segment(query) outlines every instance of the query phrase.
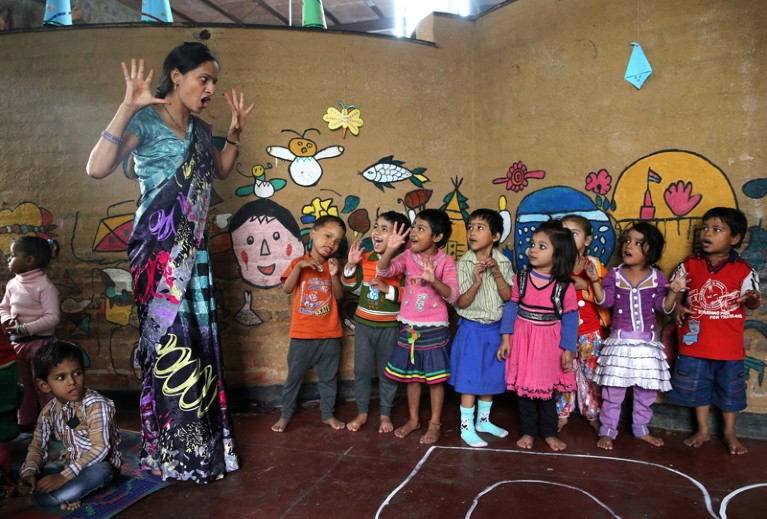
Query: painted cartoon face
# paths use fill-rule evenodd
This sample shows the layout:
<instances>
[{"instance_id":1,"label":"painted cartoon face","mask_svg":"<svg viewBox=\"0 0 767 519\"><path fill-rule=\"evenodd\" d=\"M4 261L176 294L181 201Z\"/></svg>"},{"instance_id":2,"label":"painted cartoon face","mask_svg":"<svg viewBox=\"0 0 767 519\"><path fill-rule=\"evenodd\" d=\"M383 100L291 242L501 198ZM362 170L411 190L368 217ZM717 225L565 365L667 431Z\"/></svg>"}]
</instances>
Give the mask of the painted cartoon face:
<instances>
[{"instance_id":1,"label":"painted cartoon face","mask_svg":"<svg viewBox=\"0 0 767 519\"><path fill-rule=\"evenodd\" d=\"M323 259L331 258L337 252L345 233L341 226L334 222L328 222L321 227L312 230L310 235L312 240L312 255L318 255Z\"/></svg>"},{"instance_id":2,"label":"painted cartoon face","mask_svg":"<svg viewBox=\"0 0 767 519\"><path fill-rule=\"evenodd\" d=\"M592 236L587 236L582 228L573 220L564 220L562 222L563 226L571 231L578 251L580 255L584 255L586 248L592 243Z\"/></svg>"},{"instance_id":3,"label":"painted cartoon face","mask_svg":"<svg viewBox=\"0 0 767 519\"><path fill-rule=\"evenodd\" d=\"M622 257L623 263L629 266L642 265L647 264L646 250L648 246L645 242L645 236L634 229L630 229L623 239L622 246Z\"/></svg>"},{"instance_id":4,"label":"painted cartoon face","mask_svg":"<svg viewBox=\"0 0 767 519\"><path fill-rule=\"evenodd\" d=\"M286 229L277 218L265 216L251 218L232 233L232 245L244 280L257 287L264 288L274 287L280 285L280 277L293 259L304 254L303 242Z\"/></svg>"},{"instance_id":5,"label":"painted cartoon face","mask_svg":"<svg viewBox=\"0 0 767 519\"><path fill-rule=\"evenodd\" d=\"M289 141L289 150L297 157L313 157L317 152L317 148L315 142L305 138L294 138Z\"/></svg>"},{"instance_id":6,"label":"painted cartoon face","mask_svg":"<svg viewBox=\"0 0 767 519\"><path fill-rule=\"evenodd\" d=\"M488 253L492 248L495 241L500 239L500 233L493 234L488 223L482 219L476 218L469 221L466 228L468 244L471 250L475 252L487 249Z\"/></svg>"},{"instance_id":7,"label":"painted cartoon face","mask_svg":"<svg viewBox=\"0 0 767 519\"><path fill-rule=\"evenodd\" d=\"M393 233L394 227L394 223L387 220L385 218L379 217L376 221L373 227L372 235L373 249L380 255L385 251L389 236Z\"/></svg>"},{"instance_id":8,"label":"painted cartoon face","mask_svg":"<svg viewBox=\"0 0 767 519\"><path fill-rule=\"evenodd\" d=\"M442 236L441 234L435 236L428 222L420 218L416 218L412 226L410 235L411 247L412 250L417 253L430 252L436 253L436 244Z\"/></svg>"},{"instance_id":9,"label":"painted cartoon face","mask_svg":"<svg viewBox=\"0 0 767 519\"><path fill-rule=\"evenodd\" d=\"M730 228L725 222L718 218L709 218L703 222L703 226L700 232L701 246L704 252L707 254L719 255L726 254L741 240L739 235L733 236Z\"/></svg>"},{"instance_id":10,"label":"painted cartoon face","mask_svg":"<svg viewBox=\"0 0 767 519\"><path fill-rule=\"evenodd\" d=\"M554 248L548 235L544 232L533 233L530 247L528 250L529 262L531 266L544 273L550 272L553 266L554 256Z\"/></svg>"}]
</instances>

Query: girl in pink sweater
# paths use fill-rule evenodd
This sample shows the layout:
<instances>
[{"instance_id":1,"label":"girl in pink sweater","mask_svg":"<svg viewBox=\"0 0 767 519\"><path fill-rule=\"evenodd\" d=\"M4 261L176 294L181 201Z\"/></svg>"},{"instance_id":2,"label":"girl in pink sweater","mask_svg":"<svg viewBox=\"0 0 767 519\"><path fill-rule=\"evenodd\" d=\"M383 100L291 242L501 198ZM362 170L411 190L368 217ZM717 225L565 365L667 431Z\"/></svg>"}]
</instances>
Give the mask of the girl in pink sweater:
<instances>
[{"instance_id":1,"label":"girl in pink sweater","mask_svg":"<svg viewBox=\"0 0 767 519\"><path fill-rule=\"evenodd\" d=\"M10 335L11 342L18 357L19 379L25 389L22 403L18 413L18 420L22 431L34 428L39 412L52 398L52 394L47 394L40 391L35 383L35 374L32 361L35 354L42 346L54 339L55 329L60 320L59 293L42 270L59 251L58 242L33 236L24 236L12 242L7 260L9 269L15 276L7 285L0 307L0 321L3 327Z\"/></svg>"},{"instance_id":2,"label":"girl in pink sweater","mask_svg":"<svg viewBox=\"0 0 767 519\"><path fill-rule=\"evenodd\" d=\"M394 381L407 383L407 396L409 411L409 421L394 431L396 437L403 438L420 427L419 406L422 383L426 383L430 390L431 414L427 431L420 439L420 443L433 444L439 439L441 424L441 413L444 402L444 383L450 377L450 364L447 349L450 338L448 324L448 305L455 303L459 295L456 265L453 258L440 249L448 242L451 232L451 223L448 215L443 211L432 209L425 209L416 216L411 229L397 226L389 236L386 249L379 259L376 277L384 278L405 274L405 283L398 319L401 323L398 343L385 369L385 375ZM392 259L393 254L405 243L408 236L410 248Z\"/></svg>"}]
</instances>

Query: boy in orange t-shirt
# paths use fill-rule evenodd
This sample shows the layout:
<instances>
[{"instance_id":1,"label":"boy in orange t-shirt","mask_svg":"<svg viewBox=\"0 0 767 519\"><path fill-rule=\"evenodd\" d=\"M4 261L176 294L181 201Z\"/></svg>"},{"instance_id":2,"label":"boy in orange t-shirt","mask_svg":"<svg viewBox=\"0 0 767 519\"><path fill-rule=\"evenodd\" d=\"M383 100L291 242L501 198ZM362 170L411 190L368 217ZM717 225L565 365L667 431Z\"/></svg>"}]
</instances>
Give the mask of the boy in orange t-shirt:
<instances>
[{"instance_id":1,"label":"boy in orange t-shirt","mask_svg":"<svg viewBox=\"0 0 767 519\"><path fill-rule=\"evenodd\" d=\"M337 431L346 426L334 416L337 386L337 374L340 356L340 340L343 335L337 301L343 297L344 292L340 277L340 266L338 260L334 257L346 233L346 227L342 219L328 214L317 219L310 234L312 246L310 253L293 260L281 277L284 292L293 294L288 360L288 374L282 390L282 416L272 427L273 432L284 432L294 413L300 387L306 372L311 366L315 364L319 380L320 405L322 421Z\"/></svg>"}]
</instances>

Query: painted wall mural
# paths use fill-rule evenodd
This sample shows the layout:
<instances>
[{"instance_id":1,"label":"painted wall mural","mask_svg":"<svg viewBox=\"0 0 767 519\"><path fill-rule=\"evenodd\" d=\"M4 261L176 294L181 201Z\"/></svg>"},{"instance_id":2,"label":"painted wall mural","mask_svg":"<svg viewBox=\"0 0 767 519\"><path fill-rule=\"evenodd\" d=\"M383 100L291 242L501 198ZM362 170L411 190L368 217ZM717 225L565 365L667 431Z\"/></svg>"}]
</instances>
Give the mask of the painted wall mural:
<instances>
[{"instance_id":1,"label":"painted wall mural","mask_svg":"<svg viewBox=\"0 0 767 519\"><path fill-rule=\"evenodd\" d=\"M266 171L272 168L272 163L267 163L266 167L258 163L252 167L249 174L243 174L240 170L238 162L237 172L242 176L249 178L253 178L253 185L240 186L235 192L235 195L241 197L253 195L259 198L269 198L286 186L287 182L283 179L278 178L266 179Z\"/></svg>"},{"instance_id":2,"label":"painted wall mural","mask_svg":"<svg viewBox=\"0 0 767 519\"><path fill-rule=\"evenodd\" d=\"M361 173L364 178L374 184L379 190L384 191L384 188L394 188L393 183L409 180L418 187L422 188L424 183L430 180L423 174L427 168L420 167L410 170L403 166L404 161L394 160L393 154L379 159L379 161L365 168Z\"/></svg>"},{"instance_id":3,"label":"painted wall mural","mask_svg":"<svg viewBox=\"0 0 767 519\"><path fill-rule=\"evenodd\" d=\"M617 179L613 193L614 208L610 211L619 230L639 220L645 220L657 226L666 237L666 246L659 267L668 272L682 259L692 251L701 217L708 209L718 206L738 207L734 190L724 172L705 157L694 152L678 150L662 150L643 157L628 166Z\"/></svg>"},{"instance_id":4,"label":"painted wall mural","mask_svg":"<svg viewBox=\"0 0 767 519\"><path fill-rule=\"evenodd\" d=\"M345 151L343 146L332 146L318 151L316 142L306 137L306 133L310 131L321 132L314 128L310 128L300 134L294 130L283 130L283 132L295 133L298 137L291 139L287 148L279 146L270 146L265 149L270 156L290 162L289 173L292 180L298 185L304 187L310 187L316 185L321 179L323 172L322 167L318 161L339 156Z\"/></svg>"},{"instance_id":5,"label":"painted wall mural","mask_svg":"<svg viewBox=\"0 0 767 519\"><path fill-rule=\"evenodd\" d=\"M57 226L54 224L51 212L32 202L21 202L13 209L0 210L0 252L8 254L11 242L16 238L26 235L34 235L48 239L55 236L54 232Z\"/></svg>"},{"instance_id":6,"label":"painted wall mural","mask_svg":"<svg viewBox=\"0 0 767 519\"><path fill-rule=\"evenodd\" d=\"M240 270L242 278L246 283L259 288L272 288L280 285L280 276L294 258L304 255L304 247L299 226L290 211L268 199L259 199L245 204L232 217L229 227L232 245Z\"/></svg>"},{"instance_id":7,"label":"painted wall mural","mask_svg":"<svg viewBox=\"0 0 767 519\"><path fill-rule=\"evenodd\" d=\"M568 214L577 214L589 220L593 226L592 243L587 250L587 254L598 257L604 264L608 262L615 246L615 232L607 214L600 208L586 195L572 188L564 186L555 186L542 189L526 196L519 204L516 212L513 236L513 262L517 270L524 268L528 263L527 253L534 230L542 223L552 218L560 218Z\"/></svg>"},{"instance_id":8,"label":"painted wall mural","mask_svg":"<svg viewBox=\"0 0 767 519\"><path fill-rule=\"evenodd\" d=\"M347 131L350 131L354 136L358 136L361 128L364 124L360 110L353 105L346 106L340 101L337 102L341 107L340 111L332 106L327 109L326 113L322 118L328 124L328 128L332 131L342 129L342 139L346 138Z\"/></svg>"}]
</instances>

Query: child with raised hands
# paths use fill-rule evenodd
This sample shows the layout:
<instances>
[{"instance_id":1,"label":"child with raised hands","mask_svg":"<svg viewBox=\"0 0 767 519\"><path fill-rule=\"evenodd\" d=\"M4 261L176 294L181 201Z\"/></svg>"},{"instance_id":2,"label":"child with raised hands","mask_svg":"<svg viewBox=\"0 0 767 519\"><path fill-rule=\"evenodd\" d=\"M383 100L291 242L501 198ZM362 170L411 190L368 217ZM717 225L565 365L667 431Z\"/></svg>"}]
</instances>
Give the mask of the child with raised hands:
<instances>
[{"instance_id":1,"label":"child with raised hands","mask_svg":"<svg viewBox=\"0 0 767 519\"><path fill-rule=\"evenodd\" d=\"M281 277L284 292L293 295L289 350L287 358L288 372L282 391L282 411L280 419L271 427L272 431L281 433L285 431L294 413L301 384L308 369L314 364L319 380L321 420L335 430L343 429L346 425L334 416L337 390L337 375L340 356L340 341L343 334L337 301L344 293L340 278L341 274L338 260L334 257L345 236L347 226L338 216L325 215L316 220L310 233L311 249L309 253L293 260Z\"/></svg>"},{"instance_id":2,"label":"child with raised hands","mask_svg":"<svg viewBox=\"0 0 767 519\"><path fill-rule=\"evenodd\" d=\"M402 230L410 229L410 223L406 216L395 211L388 211L378 215L372 231L373 250L367 253L362 250L360 242L356 240L350 248L342 279L345 290L359 293L359 300L355 314L354 389L358 415L346 425L348 430L356 432L367 422L371 388L371 377L375 365L379 384L380 414L379 433L393 432L391 414L398 383L384 375L385 367L397 343L399 328L397 317L399 312L404 278L402 274L387 278L377 277L376 269L380 256L386 251L389 237L396 227ZM394 253L399 254L404 248L404 244Z\"/></svg>"},{"instance_id":3,"label":"child with raised hands","mask_svg":"<svg viewBox=\"0 0 767 519\"><path fill-rule=\"evenodd\" d=\"M602 285L594 284L597 303L604 308L612 308L612 322L610 336L604 342L593 381L602 386L602 403L598 447L611 451L617 432L622 405L628 388L633 388L632 432L638 438L654 446L664 445L662 439L650 433L648 426L652 417L651 405L656 401L657 393L671 390L669 368L656 321L658 313L670 314L674 309L677 296L686 287L682 276L670 285L665 275L654 264L660 260L665 241L659 230L648 222L640 222L630 227L622 237L622 264L610 270Z\"/></svg>"},{"instance_id":4,"label":"child with raised hands","mask_svg":"<svg viewBox=\"0 0 767 519\"><path fill-rule=\"evenodd\" d=\"M449 216L443 211L434 209L424 209L416 217L410 230L398 224L389 238L387 246L378 263L377 276L384 278L404 274L406 279L398 321L401 323L397 345L385 369L386 376L398 382L406 383L409 418L405 424L394 431L396 437L403 438L420 427L420 408L421 384L426 382L430 391L431 412L427 432L420 437L420 443L433 444L439 439L441 428L441 414L444 402L444 384L450 377L450 363L447 348L450 338L448 315L448 307L457 301L459 294L455 260L441 249L448 241L451 234L451 224ZM396 253L409 237L410 248L395 258Z\"/></svg>"}]
</instances>

